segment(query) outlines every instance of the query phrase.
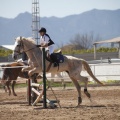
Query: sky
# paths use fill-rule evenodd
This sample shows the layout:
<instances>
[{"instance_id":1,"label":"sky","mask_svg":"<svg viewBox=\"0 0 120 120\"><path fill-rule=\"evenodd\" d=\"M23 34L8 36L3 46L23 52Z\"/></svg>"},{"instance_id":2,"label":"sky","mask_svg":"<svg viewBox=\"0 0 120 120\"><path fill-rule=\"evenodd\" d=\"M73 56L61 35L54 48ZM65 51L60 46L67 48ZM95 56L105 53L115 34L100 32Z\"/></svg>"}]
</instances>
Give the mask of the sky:
<instances>
[{"instance_id":1,"label":"sky","mask_svg":"<svg viewBox=\"0 0 120 120\"><path fill-rule=\"evenodd\" d=\"M63 17L74 14L79 14L83 12L88 11L92 9L109 10L113 10L120 9L120 0L39 0L40 12L40 17L49 17L54 16L59 17ZM0 17L11 18L15 18L19 13L23 13L26 12L26 11L31 13L32 11L32 1L35 1L33 0L0 0Z\"/></svg>"}]
</instances>

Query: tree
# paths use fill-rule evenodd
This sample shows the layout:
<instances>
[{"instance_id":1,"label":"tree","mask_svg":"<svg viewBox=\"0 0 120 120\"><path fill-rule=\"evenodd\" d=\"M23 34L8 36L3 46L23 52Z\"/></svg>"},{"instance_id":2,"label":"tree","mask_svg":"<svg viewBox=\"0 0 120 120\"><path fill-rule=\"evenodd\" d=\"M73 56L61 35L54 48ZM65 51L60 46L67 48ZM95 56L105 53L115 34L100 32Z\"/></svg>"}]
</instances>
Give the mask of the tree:
<instances>
[{"instance_id":1,"label":"tree","mask_svg":"<svg viewBox=\"0 0 120 120\"><path fill-rule=\"evenodd\" d=\"M93 33L89 34L76 34L74 38L70 40L70 44L71 44L75 47L73 49L77 50L80 49L88 49L93 47L93 42L99 40L99 36L95 37L98 39L96 40L95 38L93 34Z\"/></svg>"}]
</instances>

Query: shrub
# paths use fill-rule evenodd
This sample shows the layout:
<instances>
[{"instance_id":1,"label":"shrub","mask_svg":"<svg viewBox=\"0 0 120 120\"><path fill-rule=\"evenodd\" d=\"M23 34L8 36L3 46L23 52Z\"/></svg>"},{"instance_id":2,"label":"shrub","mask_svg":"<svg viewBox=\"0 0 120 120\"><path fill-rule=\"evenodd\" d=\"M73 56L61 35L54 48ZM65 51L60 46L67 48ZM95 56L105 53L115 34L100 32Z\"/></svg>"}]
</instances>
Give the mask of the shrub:
<instances>
[{"instance_id":1,"label":"shrub","mask_svg":"<svg viewBox=\"0 0 120 120\"><path fill-rule=\"evenodd\" d=\"M8 50L0 49L0 57L4 57L9 55L12 54L12 50Z\"/></svg>"},{"instance_id":2,"label":"shrub","mask_svg":"<svg viewBox=\"0 0 120 120\"><path fill-rule=\"evenodd\" d=\"M93 48L89 49L83 49L79 50L71 49L67 48L69 49L66 48L65 51L63 48L62 53L65 54L79 54L90 53L94 53L94 49ZM117 52L119 50L116 48L111 48L105 47L101 47L97 49L97 52Z\"/></svg>"}]
</instances>

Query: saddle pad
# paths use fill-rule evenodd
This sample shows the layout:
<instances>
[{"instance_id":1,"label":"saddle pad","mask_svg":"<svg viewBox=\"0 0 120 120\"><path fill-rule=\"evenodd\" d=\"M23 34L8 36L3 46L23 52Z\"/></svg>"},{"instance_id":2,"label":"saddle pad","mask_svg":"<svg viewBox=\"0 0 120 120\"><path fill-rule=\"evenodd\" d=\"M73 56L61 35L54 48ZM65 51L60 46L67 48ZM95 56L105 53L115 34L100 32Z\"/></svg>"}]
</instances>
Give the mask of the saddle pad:
<instances>
[{"instance_id":1,"label":"saddle pad","mask_svg":"<svg viewBox=\"0 0 120 120\"><path fill-rule=\"evenodd\" d=\"M58 62L61 63L65 62L64 61L64 56L62 54L58 53L53 53L56 57ZM46 50L46 58L47 61L52 62L52 60L48 58L48 56L47 53L48 54Z\"/></svg>"},{"instance_id":2,"label":"saddle pad","mask_svg":"<svg viewBox=\"0 0 120 120\"><path fill-rule=\"evenodd\" d=\"M64 61L64 56L62 54L56 53L55 54L57 59L59 63L63 63Z\"/></svg>"}]
</instances>

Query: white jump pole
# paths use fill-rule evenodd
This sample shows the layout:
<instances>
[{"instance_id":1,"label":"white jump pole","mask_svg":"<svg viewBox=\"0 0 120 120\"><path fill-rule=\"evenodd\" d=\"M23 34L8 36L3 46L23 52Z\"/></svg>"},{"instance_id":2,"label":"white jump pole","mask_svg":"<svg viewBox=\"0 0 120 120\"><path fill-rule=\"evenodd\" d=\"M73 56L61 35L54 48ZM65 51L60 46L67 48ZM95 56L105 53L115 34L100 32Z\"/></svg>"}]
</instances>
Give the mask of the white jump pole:
<instances>
[{"instance_id":1,"label":"white jump pole","mask_svg":"<svg viewBox=\"0 0 120 120\"><path fill-rule=\"evenodd\" d=\"M39 102L43 95L43 91L42 89L41 93L37 93L39 92L35 90L36 93L39 94L39 95L32 105L34 106L35 105Z\"/></svg>"},{"instance_id":2,"label":"white jump pole","mask_svg":"<svg viewBox=\"0 0 120 120\"><path fill-rule=\"evenodd\" d=\"M43 88L43 85L42 85L35 83L31 83L32 88L33 87L37 87L41 89Z\"/></svg>"},{"instance_id":3,"label":"white jump pole","mask_svg":"<svg viewBox=\"0 0 120 120\"><path fill-rule=\"evenodd\" d=\"M37 104L40 100L42 97L43 99L43 92L41 93L36 90L37 89L32 88L32 91L38 95L38 97L34 103L32 104L33 106ZM48 99L46 99L46 101L49 105L50 104L51 107L55 107L55 104Z\"/></svg>"}]
</instances>

